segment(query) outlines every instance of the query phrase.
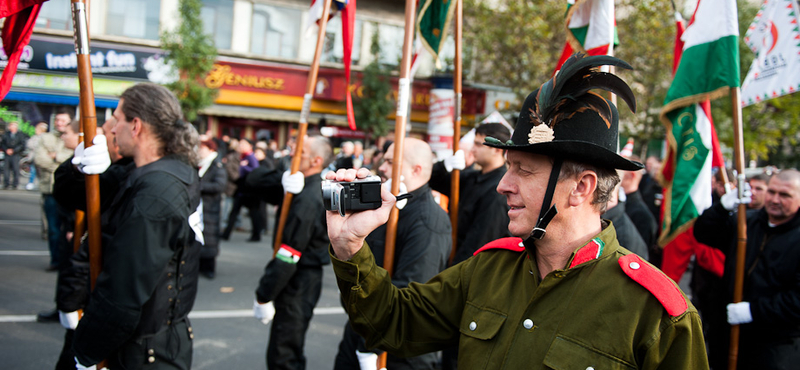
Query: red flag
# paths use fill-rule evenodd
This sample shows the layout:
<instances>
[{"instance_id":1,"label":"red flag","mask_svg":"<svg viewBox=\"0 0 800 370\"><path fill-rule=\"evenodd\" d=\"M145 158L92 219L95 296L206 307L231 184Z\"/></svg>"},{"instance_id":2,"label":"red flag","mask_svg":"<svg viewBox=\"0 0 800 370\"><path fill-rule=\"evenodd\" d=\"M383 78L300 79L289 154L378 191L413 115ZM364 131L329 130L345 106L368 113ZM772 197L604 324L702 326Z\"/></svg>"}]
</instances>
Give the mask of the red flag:
<instances>
[{"instance_id":1,"label":"red flag","mask_svg":"<svg viewBox=\"0 0 800 370\"><path fill-rule=\"evenodd\" d=\"M346 93L346 103L348 124L351 130L356 130L356 124L355 120L351 93L349 88L350 84L351 66L351 59L355 21L356 7L356 0L348 0L345 5L341 10L342 14L343 57L345 72L346 84L347 88Z\"/></svg>"},{"instance_id":2,"label":"red flag","mask_svg":"<svg viewBox=\"0 0 800 370\"><path fill-rule=\"evenodd\" d=\"M23 0L21 1L6 1L0 2L0 17L6 17L2 33L2 37L3 47L8 58L8 62L0 78L0 101L4 98L10 89L19 62L24 48L29 42L41 5L46 0Z\"/></svg>"}]
</instances>

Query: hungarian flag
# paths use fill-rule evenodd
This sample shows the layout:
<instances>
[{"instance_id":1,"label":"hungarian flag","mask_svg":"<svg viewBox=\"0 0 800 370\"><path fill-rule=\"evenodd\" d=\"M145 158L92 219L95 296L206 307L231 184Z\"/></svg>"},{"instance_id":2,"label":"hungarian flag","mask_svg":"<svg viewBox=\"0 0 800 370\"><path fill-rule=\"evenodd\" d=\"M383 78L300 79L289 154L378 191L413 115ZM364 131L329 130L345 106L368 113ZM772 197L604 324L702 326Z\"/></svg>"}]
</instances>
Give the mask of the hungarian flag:
<instances>
[{"instance_id":1,"label":"hungarian flag","mask_svg":"<svg viewBox=\"0 0 800 370\"><path fill-rule=\"evenodd\" d=\"M348 124L351 130L356 130L352 98L349 87L350 83L352 57L353 39L355 28L356 0L334 0L335 8L330 10L328 20L334 17L338 11L342 13L343 65L344 64L346 84L347 88L346 95L346 108ZM309 18L308 27L306 31L306 35L318 32L319 21L322 17L324 8L325 0L313 0L309 12Z\"/></svg>"},{"instance_id":2,"label":"hungarian flag","mask_svg":"<svg viewBox=\"0 0 800 370\"><path fill-rule=\"evenodd\" d=\"M664 192L663 219L659 244L663 246L679 234L692 226L695 218L711 205L711 168L715 161L722 163L721 156L713 155L713 143L717 141L710 114L710 100L726 95L732 87L739 86L738 27L736 0L700 0L690 23L682 37L683 44L682 52L672 85L668 91L660 116L667 129L668 157L661 174Z\"/></svg>"},{"instance_id":3,"label":"hungarian flag","mask_svg":"<svg viewBox=\"0 0 800 370\"><path fill-rule=\"evenodd\" d=\"M416 26L416 30L420 37L423 45L433 56L436 62L437 67L441 66L439 55L444 45L454 12L456 0L419 0Z\"/></svg>"},{"instance_id":4,"label":"hungarian flag","mask_svg":"<svg viewBox=\"0 0 800 370\"><path fill-rule=\"evenodd\" d=\"M2 43L3 49L8 58L0 80L0 101L4 98L10 89L12 82L25 47L29 42L37 17L42 5L45 0L22 0L20 1L4 1L0 2L0 18L5 18L2 31Z\"/></svg>"},{"instance_id":5,"label":"hungarian flag","mask_svg":"<svg viewBox=\"0 0 800 370\"><path fill-rule=\"evenodd\" d=\"M766 0L745 35L744 41L756 55L748 73L742 85L742 106L754 104L762 101L797 92L800 88L800 29L798 22L799 7L794 0Z\"/></svg>"},{"instance_id":6,"label":"hungarian flag","mask_svg":"<svg viewBox=\"0 0 800 370\"><path fill-rule=\"evenodd\" d=\"M580 52L592 55L612 55L613 51L612 42L615 47L619 42L617 34L614 10L614 0L568 0L568 5L566 15L567 41L556 67L556 71L560 69L564 62L574 53Z\"/></svg>"}]
</instances>

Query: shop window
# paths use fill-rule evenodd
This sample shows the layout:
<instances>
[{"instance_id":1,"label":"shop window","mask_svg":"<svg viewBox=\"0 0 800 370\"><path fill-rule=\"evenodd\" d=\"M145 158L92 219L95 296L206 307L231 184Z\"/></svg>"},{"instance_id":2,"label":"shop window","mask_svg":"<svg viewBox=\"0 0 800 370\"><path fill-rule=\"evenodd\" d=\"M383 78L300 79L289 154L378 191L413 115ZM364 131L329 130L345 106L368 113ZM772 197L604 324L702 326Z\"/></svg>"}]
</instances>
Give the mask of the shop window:
<instances>
[{"instance_id":1,"label":"shop window","mask_svg":"<svg viewBox=\"0 0 800 370\"><path fill-rule=\"evenodd\" d=\"M399 66L402 60L402 56L404 39L404 29L402 26L398 26L386 24L378 24L379 40L381 51L379 60L382 64L390 66Z\"/></svg>"},{"instance_id":2,"label":"shop window","mask_svg":"<svg viewBox=\"0 0 800 370\"><path fill-rule=\"evenodd\" d=\"M228 50L231 48L233 24L233 0L203 0L203 6L201 12L201 17L203 24L204 32L212 37L217 48Z\"/></svg>"},{"instance_id":3,"label":"shop window","mask_svg":"<svg viewBox=\"0 0 800 370\"><path fill-rule=\"evenodd\" d=\"M51 0L42 4L42 7L36 21L35 26L49 29L62 30L72 30L72 24L70 0Z\"/></svg>"},{"instance_id":4,"label":"shop window","mask_svg":"<svg viewBox=\"0 0 800 370\"><path fill-rule=\"evenodd\" d=\"M322 60L328 62L343 63L343 43L342 24L340 14L329 20L326 29L326 35L323 50ZM356 19L355 23L353 40L352 61L352 65L357 65L360 59L362 32L362 21Z\"/></svg>"},{"instance_id":5,"label":"shop window","mask_svg":"<svg viewBox=\"0 0 800 370\"><path fill-rule=\"evenodd\" d=\"M160 14L161 0L108 0L108 16L106 22L106 34L120 36L143 39L155 40L159 40L159 18Z\"/></svg>"},{"instance_id":6,"label":"shop window","mask_svg":"<svg viewBox=\"0 0 800 370\"><path fill-rule=\"evenodd\" d=\"M253 11L251 42L251 52L255 54L288 59L297 59L298 49L300 38L301 10L262 4L254 4Z\"/></svg>"}]
</instances>

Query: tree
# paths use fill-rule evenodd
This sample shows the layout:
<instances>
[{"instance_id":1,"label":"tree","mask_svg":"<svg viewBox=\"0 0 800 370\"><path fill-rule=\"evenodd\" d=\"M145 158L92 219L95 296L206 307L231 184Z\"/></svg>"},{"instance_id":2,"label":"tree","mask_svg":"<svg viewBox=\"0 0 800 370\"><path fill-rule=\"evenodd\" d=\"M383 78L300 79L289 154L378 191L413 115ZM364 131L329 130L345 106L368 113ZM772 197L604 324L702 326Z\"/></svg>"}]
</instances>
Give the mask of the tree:
<instances>
[{"instance_id":1,"label":"tree","mask_svg":"<svg viewBox=\"0 0 800 370\"><path fill-rule=\"evenodd\" d=\"M202 6L201 0L179 0L179 11L181 18L181 23L176 31L162 33L161 38L162 48L167 51L166 62L173 65L179 71L180 79L165 85L175 93L179 100L186 120L193 121L197 118L198 111L212 104L218 91L207 87L203 84L202 80L212 68L218 52L210 36L204 33L200 13Z\"/></svg>"},{"instance_id":2,"label":"tree","mask_svg":"<svg viewBox=\"0 0 800 370\"><path fill-rule=\"evenodd\" d=\"M389 114L394 106L393 102L389 98L392 89L389 79L389 71L379 61L379 57L381 50L379 43L379 34L376 27L376 31L372 36L370 51L372 56L372 60L364 69L361 80L361 89L363 93L360 97L353 102L353 107L356 121L360 127L366 131L371 132L373 138L381 137L387 134L389 129L386 118Z\"/></svg>"}]
</instances>

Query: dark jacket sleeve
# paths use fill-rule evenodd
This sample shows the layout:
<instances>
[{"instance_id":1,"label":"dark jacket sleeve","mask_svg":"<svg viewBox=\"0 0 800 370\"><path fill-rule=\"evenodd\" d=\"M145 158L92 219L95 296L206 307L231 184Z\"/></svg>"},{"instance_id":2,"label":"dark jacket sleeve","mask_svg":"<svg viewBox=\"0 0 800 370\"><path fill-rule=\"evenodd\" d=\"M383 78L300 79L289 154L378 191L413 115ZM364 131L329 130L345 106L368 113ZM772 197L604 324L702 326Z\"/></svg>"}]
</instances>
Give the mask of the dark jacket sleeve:
<instances>
[{"instance_id":1,"label":"dark jacket sleeve","mask_svg":"<svg viewBox=\"0 0 800 370\"><path fill-rule=\"evenodd\" d=\"M53 195L57 202L68 211L81 210L86 210L87 206L85 180L85 175L78 171L71 163L72 157L70 159L60 164L54 174ZM105 207L109 206L126 177L129 171L136 166L132 163L125 161L125 163L114 163L103 173L99 175L101 211L105 211Z\"/></svg>"},{"instance_id":2,"label":"dark jacket sleeve","mask_svg":"<svg viewBox=\"0 0 800 370\"><path fill-rule=\"evenodd\" d=\"M247 193L255 195L264 201L268 203L276 205L281 204L283 197L283 190L281 182L282 176L282 172L275 169L271 169L263 167L256 168L246 176L245 187Z\"/></svg>"},{"instance_id":3,"label":"dark jacket sleeve","mask_svg":"<svg viewBox=\"0 0 800 370\"><path fill-rule=\"evenodd\" d=\"M449 228L442 230L433 230L425 224L424 219L420 218L416 225L409 228L408 232L402 233L398 231L396 244L404 246L399 255L395 253L395 265L392 283L399 287L406 287L411 282L419 282L424 283L443 270L446 260L441 253L446 250L445 255L449 252L452 242Z\"/></svg>"},{"instance_id":4,"label":"dark jacket sleeve","mask_svg":"<svg viewBox=\"0 0 800 370\"><path fill-rule=\"evenodd\" d=\"M104 249L103 267L82 318L74 334L73 349L81 364L95 364L107 357L133 335L141 317L142 308L154 292L160 276L175 253L167 242L177 235L184 235L189 226L185 215L181 215L175 204L190 204L189 199L182 184L175 180L171 183L160 177L157 185L151 182L146 189L140 189L128 203L130 207L119 216L115 234Z\"/></svg>"},{"instance_id":5,"label":"dark jacket sleeve","mask_svg":"<svg viewBox=\"0 0 800 370\"><path fill-rule=\"evenodd\" d=\"M431 179L430 177L429 183L430 187L440 193L449 197L450 196L451 178L451 173L447 172L442 160L434 164L432 168Z\"/></svg>"},{"instance_id":6,"label":"dark jacket sleeve","mask_svg":"<svg viewBox=\"0 0 800 370\"><path fill-rule=\"evenodd\" d=\"M212 176L211 181L200 181L200 188L201 194L219 194L223 192L227 185L227 176L226 172L222 167L221 163L217 162L214 162L204 175L208 176Z\"/></svg>"},{"instance_id":7,"label":"dark jacket sleeve","mask_svg":"<svg viewBox=\"0 0 800 370\"><path fill-rule=\"evenodd\" d=\"M301 259L309 248L311 239L314 234L315 219L319 215L314 212L309 212L310 207L306 204L306 200L301 192L295 199L288 214L282 237L282 243L301 253ZM271 301L281 292L294 274L297 268L297 263L289 263L276 257L271 260L265 268L265 272L261 278L256 292L256 296L259 302L264 303Z\"/></svg>"},{"instance_id":8,"label":"dark jacket sleeve","mask_svg":"<svg viewBox=\"0 0 800 370\"><path fill-rule=\"evenodd\" d=\"M728 254L730 246L730 236L736 234L736 215L732 214L723 207L719 202L717 202L704 211L696 220L694 226L694 236L699 242L721 250L724 253Z\"/></svg>"},{"instance_id":9,"label":"dark jacket sleeve","mask_svg":"<svg viewBox=\"0 0 800 370\"><path fill-rule=\"evenodd\" d=\"M57 307L60 311L71 312L84 308L89 295L89 267L88 244L83 243L78 251L69 258L65 265L59 272L57 280L58 287L56 293L56 299Z\"/></svg>"}]
</instances>

